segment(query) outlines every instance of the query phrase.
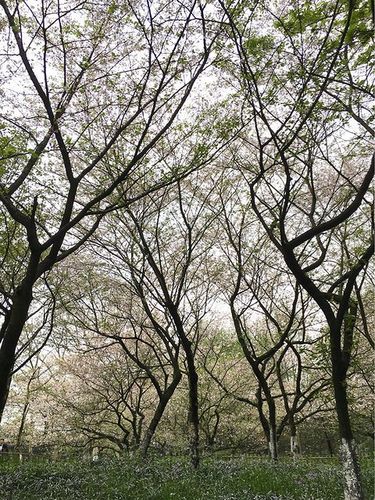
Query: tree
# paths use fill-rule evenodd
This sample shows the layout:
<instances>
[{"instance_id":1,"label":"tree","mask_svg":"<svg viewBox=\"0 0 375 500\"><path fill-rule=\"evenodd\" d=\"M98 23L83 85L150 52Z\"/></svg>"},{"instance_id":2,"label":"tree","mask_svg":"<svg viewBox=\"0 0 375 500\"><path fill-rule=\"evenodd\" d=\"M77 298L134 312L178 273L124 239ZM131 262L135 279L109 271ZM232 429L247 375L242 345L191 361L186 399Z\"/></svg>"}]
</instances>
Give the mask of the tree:
<instances>
[{"instance_id":1,"label":"tree","mask_svg":"<svg viewBox=\"0 0 375 500\"><path fill-rule=\"evenodd\" d=\"M246 141L247 156L244 160L244 147L236 160L248 182L252 207L268 236L280 253L298 282L320 307L329 328L332 377L341 441L345 499L363 499L358 461L356 455L348 404L346 376L350 365L357 305L353 295L357 278L361 274L373 252L372 225L369 213L370 201L367 193L374 173L374 160L364 169L368 156L366 151L368 136L375 134L369 123L364 119L369 92L368 67L368 30L365 18L366 7L363 2L345 4L341 2L316 3L313 9L297 4L265 11L275 20L276 31L265 48L267 66L260 72L252 60L253 12L246 8L239 11L221 2L226 13L231 37L239 59L243 97L254 120L254 130ZM336 251L334 236L348 219L353 227L366 227L370 238L353 230L349 258L343 268L331 265L331 257ZM347 123L351 128L348 148L342 140ZM357 169L353 164L353 155L356 159ZM286 64L289 72L282 71ZM327 15L321 17L322 8ZM355 24L361 18L360 27Z\"/></svg>"},{"instance_id":2,"label":"tree","mask_svg":"<svg viewBox=\"0 0 375 500\"><path fill-rule=\"evenodd\" d=\"M294 280L264 236L257 236L257 221L254 220L239 187L244 184L230 184L224 183L221 189L221 212L219 217L226 235L220 242L223 257L227 263L222 281L225 285L222 292L228 302L236 335L244 355L257 382L257 388L253 398L246 394L240 399L258 410L259 417L268 445L271 458L277 460L277 444L286 425L289 425L292 454L296 448L296 421L303 422L309 414L301 415L302 410L306 410L318 392L323 393L327 385L326 377L315 377L309 367L310 362L302 352L318 342L319 336L313 323L316 313L310 306L308 299L295 284ZM277 405L278 399L282 399L284 408ZM314 409L313 413L323 410L319 407ZM278 423L278 416L284 412Z\"/></svg>"},{"instance_id":3,"label":"tree","mask_svg":"<svg viewBox=\"0 0 375 500\"><path fill-rule=\"evenodd\" d=\"M1 283L3 324L1 330L0 365L0 416L4 410L11 380L17 346L26 323L37 284L55 265L84 245L97 228L104 215L120 205L128 205L145 194L186 175L204 162L211 151L207 148L184 149L195 120L177 124L177 118L209 60L210 53L217 35L205 17L204 7L196 1L176 4L168 1L117 4L111 1L95 4L76 2L67 4L60 0L33 5L0 1L4 16L0 28L9 33L2 45L3 78L7 81L2 98L4 111L1 117L1 173L0 200L2 204L2 221L18 238L5 244L7 257L19 256L10 283ZM169 153L184 150L190 158L182 164L169 164Z\"/></svg>"},{"instance_id":4,"label":"tree","mask_svg":"<svg viewBox=\"0 0 375 500\"><path fill-rule=\"evenodd\" d=\"M191 177L183 184L178 182L177 193L169 190L165 191L163 196L148 198L148 204L142 204L133 211L129 211L121 221L130 234L137 248L136 260L127 262L136 281L142 279L144 288L139 290L144 308L151 318L153 308L160 310L164 316L164 329L173 337L178 337L183 354L189 386L189 400L188 427L191 459L194 469L199 465L199 425L198 374L195 362L195 354L201 333L202 320L207 312L212 296L211 283L206 281L205 269L208 264L210 251L204 238L211 224L213 217L206 209L205 201L214 186L211 180L196 174L196 178ZM208 190L202 192L201 185L205 185Z\"/></svg>"},{"instance_id":5,"label":"tree","mask_svg":"<svg viewBox=\"0 0 375 500\"><path fill-rule=\"evenodd\" d=\"M139 268L139 262L134 260L125 248L129 245L128 235L117 228L114 232L110 231L111 239L101 242L99 234L95 239L95 246L91 249L96 261L96 266L92 265L88 259L83 265L82 254L81 259L74 268L74 276L69 270L73 263L67 263L66 277L69 283L60 299L66 311L63 329L68 325L75 332L74 337L79 339L79 349L89 352L93 349L104 352L117 344L117 365L121 363L121 352L123 361L123 373L122 377L126 378L129 363L138 367L139 374L153 386L157 404L148 410L148 416L144 423L146 429L139 444L141 456L145 457L167 406L182 378L182 372L180 366L180 341L172 336L169 332L170 325L163 326L164 317L157 312L147 300L147 283L143 270ZM139 274L129 272L128 267L140 270Z\"/></svg>"},{"instance_id":6,"label":"tree","mask_svg":"<svg viewBox=\"0 0 375 500\"><path fill-rule=\"evenodd\" d=\"M92 347L91 351L79 354L67 353L59 360L58 367L59 373L56 374L54 383L47 390L55 401L58 408L65 409L65 428L69 428L70 440L75 446L108 448L120 454L136 451L139 447L143 435L146 416L150 409L154 406L155 394L149 379L143 375L142 371L128 358L123 359L121 349L117 346L110 346L105 349ZM59 385L55 386L58 379Z\"/></svg>"},{"instance_id":7,"label":"tree","mask_svg":"<svg viewBox=\"0 0 375 500\"><path fill-rule=\"evenodd\" d=\"M131 358L152 382L158 395L159 404L145 434L141 452L145 455L167 405L180 381L182 373L186 373L189 385L189 402L188 423L189 447L193 466L197 468L199 461L199 426L198 373L195 363L195 355L199 340L204 331L202 321L208 310L212 296L211 283L206 280L206 269L209 264L210 246L204 238L215 216L206 209L206 201L215 184L211 178L197 172L188 179L178 182L176 188L168 187L133 204L133 208L113 213L106 221L91 243L91 250L111 277L107 286L103 286L103 279L99 277L99 286L94 287L88 300L78 301L74 308L76 317L83 327L121 344L125 355ZM119 299L113 298L113 285L119 287ZM148 359L142 358L144 352L148 352Z\"/></svg>"}]
</instances>

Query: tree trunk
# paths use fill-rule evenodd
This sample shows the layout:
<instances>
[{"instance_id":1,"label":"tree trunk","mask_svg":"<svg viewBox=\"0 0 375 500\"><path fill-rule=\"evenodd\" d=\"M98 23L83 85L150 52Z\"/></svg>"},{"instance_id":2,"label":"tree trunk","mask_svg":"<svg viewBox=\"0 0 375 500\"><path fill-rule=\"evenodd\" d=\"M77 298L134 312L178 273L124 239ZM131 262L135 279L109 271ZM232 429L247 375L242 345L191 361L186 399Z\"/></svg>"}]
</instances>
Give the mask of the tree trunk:
<instances>
[{"instance_id":1,"label":"tree trunk","mask_svg":"<svg viewBox=\"0 0 375 500\"><path fill-rule=\"evenodd\" d=\"M362 500L364 499L361 483L360 468L354 442L348 405L347 390L347 381L346 376L348 361L345 362L341 349L339 332L335 331L332 327L330 333L331 347L332 379L334 391L341 443L341 452L340 454L342 462L344 475L344 496L345 500Z\"/></svg>"},{"instance_id":2,"label":"tree trunk","mask_svg":"<svg viewBox=\"0 0 375 500\"><path fill-rule=\"evenodd\" d=\"M99 459L99 448L95 446L94 448L93 446L92 453L92 462L97 462Z\"/></svg>"},{"instance_id":3,"label":"tree trunk","mask_svg":"<svg viewBox=\"0 0 375 500\"><path fill-rule=\"evenodd\" d=\"M333 381L336 405L336 411L338 419L341 442L341 452L340 454L342 462L344 475L344 496L345 500L360 500L364 499L361 483L360 469L358 459L354 442L349 413L346 386L346 377L341 377L340 374L342 371L340 366L334 365L332 377Z\"/></svg>"},{"instance_id":4,"label":"tree trunk","mask_svg":"<svg viewBox=\"0 0 375 500\"><path fill-rule=\"evenodd\" d=\"M248 357L247 358L258 381L258 387L256 395L257 399L257 407L260 420L264 433L265 433L268 445L268 449L271 460L277 461L278 457L278 448L277 441L278 443L276 420L276 407L274 399L272 395L266 379L256 363ZM268 420L263 411L262 390L266 400L268 411Z\"/></svg>"},{"instance_id":5,"label":"tree trunk","mask_svg":"<svg viewBox=\"0 0 375 500\"><path fill-rule=\"evenodd\" d=\"M290 412L289 415L290 440L290 447L291 455L295 460L301 452L295 423L292 412Z\"/></svg>"},{"instance_id":6,"label":"tree trunk","mask_svg":"<svg viewBox=\"0 0 375 500\"><path fill-rule=\"evenodd\" d=\"M179 334L182 341L182 345L186 356L187 370L189 389L189 407L187 423L188 423L188 438L191 463L194 469L197 469L199 465L199 417L198 394L198 375L195 366L194 355L191 342L188 340L184 334Z\"/></svg>"},{"instance_id":7,"label":"tree trunk","mask_svg":"<svg viewBox=\"0 0 375 500\"><path fill-rule=\"evenodd\" d=\"M199 465L199 424L198 401L198 376L193 362L193 366L189 370L188 374L189 380L189 402L188 425L188 430L190 453L191 462L194 469L197 469Z\"/></svg>"},{"instance_id":8,"label":"tree trunk","mask_svg":"<svg viewBox=\"0 0 375 500\"><path fill-rule=\"evenodd\" d=\"M199 414L198 391L198 376L195 365L194 352L192 348L192 343L185 334L184 327L176 306L171 302L169 302L169 310L173 319L178 334L181 341L181 344L186 357L187 371L189 390L188 432L188 438L191 462L194 469L197 469L199 465Z\"/></svg>"},{"instance_id":9,"label":"tree trunk","mask_svg":"<svg viewBox=\"0 0 375 500\"><path fill-rule=\"evenodd\" d=\"M344 479L344 500L363 500L364 498L361 483L360 472L354 439L350 440L343 438L341 440L341 459L343 467Z\"/></svg>"},{"instance_id":10,"label":"tree trunk","mask_svg":"<svg viewBox=\"0 0 375 500\"><path fill-rule=\"evenodd\" d=\"M325 295L314 285L301 268L292 250L288 248L284 253L284 260L296 278L310 295L318 304L325 316L329 327L330 349L332 372L332 377L341 444L341 456L344 473L344 496L346 500L360 500L364 498L361 484L360 469L353 440L353 436L348 407L346 374L350 363L357 305L350 302L348 294L352 292L350 287L355 285L353 280L352 285L348 282L342 295L336 297L332 294L328 300L336 300L340 307L336 317ZM347 304L346 310L340 310L342 306L345 293ZM355 279L355 273L351 277ZM361 268L357 267L358 273ZM341 334L343 329L343 340Z\"/></svg>"},{"instance_id":11,"label":"tree trunk","mask_svg":"<svg viewBox=\"0 0 375 500\"><path fill-rule=\"evenodd\" d=\"M0 423L1 421L8 396L11 382L11 376L14 364L17 345L25 324L27 320L29 308L32 300L32 286L25 288L19 287L14 294L14 299L7 326L5 329L2 343L0 349Z\"/></svg>"},{"instance_id":12,"label":"tree trunk","mask_svg":"<svg viewBox=\"0 0 375 500\"><path fill-rule=\"evenodd\" d=\"M26 421L26 419L29 407L29 401L27 401L24 406L23 409L20 426L18 432L16 442L16 449L19 450L21 445L23 433Z\"/></svg>"},{"instance_id":13,"label":"tree trunk","mask_svg":"<svg viewBox=\"0 0 375 500\"><path fill-rule=\"evenodd\" d=\"M277 461L278 457L277 441L276 432L275 426L271 425L270 426L269 435L269 439L268 444L270 457L272 461Z\"/></svg>"},{"instance_id":14,"label":"tree trunk","mask_svg":"<svg viewBox=\"0 0 375 500\"><path fill-rule=\"evenodd\" d=\"M276 420L276 409L275 402L267 384L267 389L266 396L269 414L269 450L270 456L272 461L277 461L278 457L277 431ZM266 381L263 382L266 384Z\"/></svg>"},{"instance_id":15,"label":"tree trunk","mask_svg":"<svg viewBox=\"0 0 375 500\"><path fill-rule=\"evenodd\" d=\"M208 447L210 447L214 446L216 439L217 434L220 420L220 415L217 408L216 410L215 408L215 421L214 426L212 432L210 432L209 426L208 429L208 438L207 443Z\"/></svg>"},{"instance_id":16,"label":"tree trunk","mask_svg":"<svg viewBox=\"0 0 375 500\"><path fill-rule=\"evenodd\" d=\"M290 437L290 449L293 459L296 459L300 454L300 450L298 442L298 439L296 434L291 434Z\"/></svg>"},{"instance_id":17,"label":"tree trunk","mask_svg":"<svg viewBox=\"0 0 375 500\"><path fill-rule=\"evenodd\" d=\"M181 379L181 373L179 372L175 374L172 382L167 388L160 398L159 397L159 402L152 419L146 431L142 442L140 448L140 454L142 458L146 457L152 439L159 424L164 412L167 405L179 383Z\"/></svg>"}]
</instances>

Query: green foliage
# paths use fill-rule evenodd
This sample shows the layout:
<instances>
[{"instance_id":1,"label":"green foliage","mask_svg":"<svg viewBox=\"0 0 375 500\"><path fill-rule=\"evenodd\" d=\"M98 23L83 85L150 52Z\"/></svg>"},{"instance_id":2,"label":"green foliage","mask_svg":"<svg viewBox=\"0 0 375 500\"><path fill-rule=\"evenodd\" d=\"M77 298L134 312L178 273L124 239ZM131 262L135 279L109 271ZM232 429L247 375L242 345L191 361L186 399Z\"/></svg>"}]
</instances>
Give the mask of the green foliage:
<instances>
[{"instance_id":1,"label":"green foliage","mask_svg":"<svg viewBox=\"0 0 375 500\"><path fill-rule=\"evenodd\" d=\"M26 153L26 142L24 137L20 133L8 130L4 124L0 124L0 177L5 174L10 161L12 161L13 158Z\"/></svg>"},{"instance_id":2,"label":"green foliage","mask_svg":"<svg viewBox=\"0 0 375 500\"><path fill-rule=\"evenodd\" d=\"M42 499L144 499L163 500L170 498L181 500L196 499L259 499L318 499L333 500L342 498L340 468L336 460L326 459L320 461L304 459L299 463L285 462L274 464L264 459L241 458L221 459L206 459L197 472L193 471L186 459L164 458L141 463L130 459L105 460L95 464L87 462L30 462L18 467L2 462L0 470L0 486L4 495L11 495L12 500L25 499L31 500ZM369 460L365 464L367 490L371 491L372 483L371 464Z\"/></svg>"},{"instance_id":3,"label":"green foliage","mask_svg":"<svg viewBox=\"0 0 375 500\"><path fill-rule=\"evenodd\" d=\"M328 1L316 3L313 6L311 2L306 2L301 6L292 9L285 15L275 22L274 24L277 29L283 29L291 36L303 33L309 28L311 28L313 32L317 30L322 21L326 19L326 13L332 11L332 2Z\"/></svg>"},{"instance_id":4,"label":"green foliage","mask_svg":"<svg viewBox=\"0 0 375 500\"><path fill-rule=\"evenodd\" d=\"M308 1L301 5L297 5L273 24L276 29L286 32L290 37L295 37L308 31L319 36L319 31L324 38L330 20L335 10L335 4L330 1L312 2ZM373 32L371 24L371 3L367 0L353 2L353 8L351 13L349 27L345 39L346 44L350 47L357 46L366 52L358 56L357 64L367 63L370 59L373 48L372 40ZM347 22L349 13L349 6L350 2L342 1L340 7L340 13L335 22L338 28L343 29ZM336 36L327 40L323 54L327 54L337 49L341 35L339 30Z\"/></svg>"},{"instance_id":5,"label":"green foliage","mask_svg":"<svg viewBox=\"0 0 375 500\"><path fill-rule=\"evenodd\" d=\"M352 13L349 29L346 38L347 43L352 44L358 42L362 45L366 45L372 42L373 32L372 26L370 21L372 16L371 7L371 3L367 0L355 2L355 7Z\"/></svg>"},{"instance_id":6,"label":"green foliage","mask_svg":"<svg viewBox=\"0 0 375 500\"><path fill-rule=\"evenodd\" d=\"M237 117L230 117L226 118L219 118L217 122L214 127L217 132L218 137L225 140L229 140L232 135L233 137L235 131L240 127L240 123Z\"/></svg>"},{"instance_id":7,"label":"green foliage","mask_svg":"<svg viewBox=\"0 0 375 500\"><path fill-rule=\"evenodd\" d=\"M273 49L275 44L274 37L269 35L259 36L253 35L247 39L244 43L244 47L249 55L254 57L261 58L265 56L267 52Z\"/></svg>"},{"instance_id":8,"label":"green foliage","mask_svg":"<svg viewBox=\"0 0 375 500\"><path fill-rule=\"evenodd\" d=\"M17 149L14 145L9 137L5 136L1 137L0 138L0 156L3 158L9 157L17 153Z\"/></svg>"},{"instance_id":9,"label":"green foliage","mask_svg":"<svg viewBox=\"0 0 375 500\"><path fill-rule=\"evenodd\" d=\"M113 14L115 12L118 7L117 3L116 2L112 2L110 6L108 8L108 12L109 14Z\"/></svg>"}]
</instances>

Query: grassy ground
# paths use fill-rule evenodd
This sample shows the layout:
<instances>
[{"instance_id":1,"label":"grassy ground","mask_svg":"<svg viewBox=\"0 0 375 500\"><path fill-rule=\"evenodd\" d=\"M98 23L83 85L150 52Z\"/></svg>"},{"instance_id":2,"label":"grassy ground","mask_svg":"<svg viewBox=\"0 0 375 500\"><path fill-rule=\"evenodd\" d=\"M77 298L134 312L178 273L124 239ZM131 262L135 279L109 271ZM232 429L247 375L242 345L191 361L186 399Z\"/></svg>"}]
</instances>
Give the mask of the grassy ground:
<instances>
[{"instance_id":1,"label":"grassy ground","mask_svg":"<svg viewBox=\"0 0 375 500\"><path fill-rule=\"evenodd\" d=\"M2 499L22 500L71 499L88 500L101 499L168 500L195 500L274 499L337 500L342 498L340 467L336 461L329 459L303 459L298 465L284 458L277 464L272 464L265 459L244 457L228 459L208 458L203 460L199 471L193 473L187 460L172 458L154 459L146 463L126 460L107 460L93 464L81 461L58 462L30 461L18 466L4 460L0 465L0 490ZM373 464L368 460L362 464L365 485L368 499L373 498Z\"/></svg>"}]
</instances>

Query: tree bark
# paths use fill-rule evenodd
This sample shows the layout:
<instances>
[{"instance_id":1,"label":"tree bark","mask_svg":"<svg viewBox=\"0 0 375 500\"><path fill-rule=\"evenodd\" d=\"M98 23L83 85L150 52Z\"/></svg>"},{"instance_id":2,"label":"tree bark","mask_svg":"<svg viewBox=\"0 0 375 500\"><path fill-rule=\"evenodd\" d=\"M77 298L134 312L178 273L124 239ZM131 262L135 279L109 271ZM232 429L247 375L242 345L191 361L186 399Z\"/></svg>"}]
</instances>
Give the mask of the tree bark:
<instances>
[{"instance_id":1,"label":"tree bark","mask_svg":"<svg viewBox=\"0 0 375 500\"><path fill-rule=\"evenodd\" d=\"M30 286L20 286L16 291L14 295L13 303L9 318L9 321L5 330L3 340L0 349L0 423L1 421L8 396L11 382L11 375L13 370L15 359L15 355L18 341L20 337L28 317L28 313L32 299L32 285Z\"/></svg>"},{"instance_id":2,"label":"tree bark","mask_svg":"<svg viewBox=\"0 0 375 500\"><path fill-rule=\"evenodd\" d=\"M140 448L140 454L142 458L146 457L153 437L159 424L164 412L167 405L179 383L181 379L181 373L179 372L174 375L172 383L168 386L165 392L160 396L158 405L156 409L153 417L146 431L142 442Z\"/></svg>"},{"instance_id":3,"label":"tree bark","mask_svg":"<svg viewBox=\"0 0 375 500\"><path fill-rule=\"evenodd\" d=\"M276 435L276 426L272 424L270 425L269 440L268 444L269 450L269 452L271 460L276 461L277 461L278 457L277 436Z\"/></svg>"},{"instance_id":4,"label":"tree bark","mask_svg":"<svg viewBox=\"0 0 375 500\"><path fill-rule=\"evenodd\" d=\"M341 438L341 459L343 467L344 479L344 500L363 500L364 496L361 483L360 471L354 439Z\"/></svg>"},{"instance_id":5,"label":"tree bark","mask_svg":"<svg viewBox=\"0 0 375 500\"><path fill-rule=\"evenodd\" d=\"M220 415L218 409L215 409L215 421L214 426L212 431L211 433L209 428L208 427L207 438L207 446L210 447L214 446L216 439L217 434L220 420Z\"/></svg>"},{"instance_id":6,"label":"tree bark","mask_svg":"<svg viewBox=\"0 0 375 500\"><path fill-rule=\"evenodd\" d=\"M27 401L24 405L21 420L20 426L17 435L16 444L16 448L19 452L21 444L23 433L26 421L26 419L29 407L29 401Z\"/></svg>"},{"instance_id":7,"label":"tree bark","mask_svg":"<svg viewBox=\"0 0 375 500\"><path fill-rule=\"evenodd\" d=\"M291 455L295 460L301 453L301 451L297 434L296 424L295 423L292 412L290 412L289 417L290 439L290 449Z\"/></svg>"},{"instance_id":8,"label":"tree bark","mask_svg":"<svg viewBox=\"0 0 375 500\"><path fill-rule=\"evenodd\" d=\"M355 318L351 317L351 320L344 319L344 336L343 347L341 347L341 337L340 333L342 325L338 324L330 325L330 340L332 371L332 380L336 405L336 413L338 418L339 430L341 441L341 457L344 474L344 496L345 500L361 500L364 498L363 494L359 463L355 446L350 417L347 393L347 371L350 360L351 348ZM351 308L350 312L355 314L355 310Z\"/></svg>"},{"instance_id":9,"label":"tree bark","mask_svg":"<svg viewBox=\"0 0 375 500\"><path fill-rule=\"evenodd\" d=\"M364 499L361 483L360 469L352 431L349 410L348 406L346 372L340 361L338 362L334 347L332 350L332 364L333 368L332 375L336 405L336 411L338 419L341 442L341 457L344 474L344 496L345 500L360 500Z\"/></svg>"},{"instance_id":10,"label":"tree bark","mask_svg":"<svg viewBox=\"0 0 375 500\"><path fill-rule=\"evenodd\" d=\"M268 442L268 449L271 460L276 461L278 460L278 443L276 419L276 406L266 379L255 362L250 362L254 373L258 380L259 387L257 392L258 410L259 417ZM263 403L262 400L262 390L263 392L267 403L268 413L268 420L266 417L262 408Z\"/></svg>"},{"instance_id":11,"label":"tree bark","mask_svg":"<svg viewBox=\"0 0 375 500\"><path fill-rule=\"evenodd\" d=\"M290 449L293 459L296 459L300 454L300 450L298 442L298 439L296 434L291 434L290 437Z\"/></svg>"},{"instance_id":12,"label":"tree bark","mask_svg":"<svg viewBox=\"0 0 375 500\"><path fill-rule=\"evenodd\" d=\"M169 308L178 333L181 340L181 344L185 354L186 358L188 382L189 386L189 403L188 420L188 437L191 463L194 469L198 468L200 459L199 452L199 413L198 390L198 374L195 365L194 353L192 347L192 343L185 334L184 327L176 307L170 303Z\"/></svg>"},{"instance_id":13,"label":"tree bark","mask_svg":"<svg viewBox=\"0 0 375 500\"><path fill-rule=\"evenodd\" d=\"M188 361L189 394L188 430L191 463L194 469L198 468L200 459L199 452L199 424L198 401L198 375L195 368L193 355L190 348L190 362Z\"/></svg>"}]
</instances>

